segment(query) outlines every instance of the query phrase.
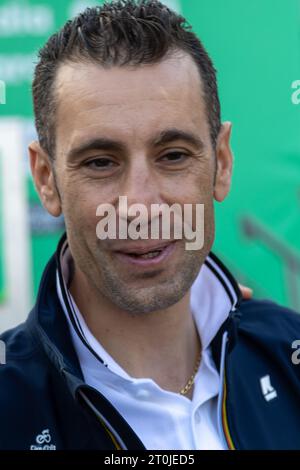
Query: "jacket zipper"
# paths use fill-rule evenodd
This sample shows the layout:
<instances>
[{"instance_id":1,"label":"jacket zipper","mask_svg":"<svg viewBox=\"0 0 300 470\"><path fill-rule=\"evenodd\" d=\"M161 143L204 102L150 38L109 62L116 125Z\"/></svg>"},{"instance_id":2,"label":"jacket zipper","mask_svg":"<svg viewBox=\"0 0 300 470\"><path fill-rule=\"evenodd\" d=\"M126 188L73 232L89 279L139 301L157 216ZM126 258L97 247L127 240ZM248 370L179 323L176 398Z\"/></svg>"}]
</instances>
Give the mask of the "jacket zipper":
<instances>
[{"instance_id":1,"label":"jacket zipper","mask_svg":"<svg viewBox=\"0 0 300 470\"><path fill-rule=\"evenodd\" d=\"M80 390L79 392L82 397L88 406L93 412L98 420L104 428L114 445L117 451L118 450L128 450L124 442L120 436L116 431L100 412L97 409L84 393L84 392Z\"/></svg>"},{"instance_id":2,"label":"jacket zipper","mask_svg":"<svg viewBox=\"0 0 300 470\"><path fill-rule=\"evenodd\" d=\"M225 450L234 450L236 449L232 440L229 429L228 424L226 412L226 396L227 392L226 381L225 360L226 356L226 350L228 339L228 333L226 330L223 334L222 339L221 355L220 364L220 388L218 398L218 412L217 410L218 418L218 426L219 434L222 439Z\"/></svg>"}]
</instances>

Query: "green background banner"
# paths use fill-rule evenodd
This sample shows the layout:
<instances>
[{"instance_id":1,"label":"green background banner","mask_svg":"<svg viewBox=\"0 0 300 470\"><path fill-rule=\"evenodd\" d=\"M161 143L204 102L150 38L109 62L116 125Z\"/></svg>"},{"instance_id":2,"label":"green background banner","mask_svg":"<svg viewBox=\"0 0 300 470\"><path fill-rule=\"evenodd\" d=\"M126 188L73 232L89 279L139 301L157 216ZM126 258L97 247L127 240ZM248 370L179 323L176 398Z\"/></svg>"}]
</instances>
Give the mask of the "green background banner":
<instances>
[{"instance_id":1,"label":"green background banner","mask_svg":"<svg viewBox=\"0 0 300 470\"><path fill-rule=\"evenodd\" d=\"M223 204L216 204L217 232L214 250L232 270L239 280L253 287L257 297L268 297L300 311L300 242L299 238L300 222L300 106L292 103L292 82L300 79L300 0L186 0L166 2L183 13L199 35L214 61L218 74L223 120L230 120L233 124L232 142L235 159L234 175L231 194ZM79 10L86 6L101 3L69 0L33 1L0 1L0 79L6 82L6 105L0 105L0 118L7 116L21 116L29 121L24 124L24 159L27 159L26 144L33 135L30 84L38 49L54 31ZM34 292L36 292L42 270L53 249L62 230L62 219L56 220L46 215L40 205L27 169L28 187L28 199L30 215ZM0 244L0 293L5 288L5 279L3 272L3 249Z\"/></svg>"}]
</instances>

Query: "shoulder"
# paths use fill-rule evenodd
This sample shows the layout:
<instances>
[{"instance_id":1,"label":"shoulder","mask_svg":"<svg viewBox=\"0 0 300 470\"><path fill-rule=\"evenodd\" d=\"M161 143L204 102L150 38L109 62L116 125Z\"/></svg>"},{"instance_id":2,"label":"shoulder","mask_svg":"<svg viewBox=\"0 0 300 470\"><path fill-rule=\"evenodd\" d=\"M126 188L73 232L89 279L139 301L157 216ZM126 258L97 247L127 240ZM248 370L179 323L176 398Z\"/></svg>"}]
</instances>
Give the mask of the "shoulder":
<instances>
[{"instance_id":1,"label":"shoulder","mask_svg":"<svg viewBox=\"0 0 300 470\"><path fill-rule=\"evenodd\" d=\"M280 325L284 325L299 328L300 326L300 315L299 313L272 301L251 299L252 300L243 300L240 304L239 309L242 314L241 319L243 325L255 326L266 323L271 327L275 328Z\"/></svg>"},{"instance_id":2,"label":"shoulder","mask_svg":"<svg viewBox=\"0 0 300 470\"><path fill-rule=\"evenodd\" d=\"M240 313L239 331L244 337L251 338L258 343L262 343L276 349L281 345L285 348L291 348L294 341L300 339L300 314L288 308L271 301L265 300L258 300L253 299L242 301L238 309Z\"/></svg>"},{"instance_id":3,"label":"shoulder","mask_svg":"<svg viewBox=\"0 0 300 470\"><path fill-rule=\"evenodd\" d=\"M52 435L55 428L53 424L51 404L53 397L53 382L58 383L53 377L51 364L48 360L42 349L34 340L25 323L18 326L1 334L0 339L5 346L5 361L0 364L0 404L1 421L6 424L0 428L0 449L30 449L31 444L36 444L35 437L46 427L51 428Z\"/></svg>"},{"instance_id":4,"label":"shoulder","mask_svg":"<svg viewBox=\"0 0 300 470\"><path fill-rule=\"evenodd\" d=\"M32 355L39 352L38 345L34 338L29 331L26 323L21 323L21 324L0 334L1 347L1 351L5 350L6 359L9 357L13 359L17 357L24 358Z\"/></svg>"},{"instance_id":5,"label":"shoulder","mask_svg":"<svg viewBox=\"0 0 300 470\"><path fill-rule=\"evenodd\" d=\"M37 394L44 388L46 383L50 365L42 349L35 340L28 330L26 323L22 323L16 327L6 331L0 335L1 360L0 361L0 380L1 384L0 391L0 400L3 407L7 406L11 403L14 403L14 408L18 408L18 404L24 403L27 400L32 399L33 391Z\"/></svg>"}]
</instances>

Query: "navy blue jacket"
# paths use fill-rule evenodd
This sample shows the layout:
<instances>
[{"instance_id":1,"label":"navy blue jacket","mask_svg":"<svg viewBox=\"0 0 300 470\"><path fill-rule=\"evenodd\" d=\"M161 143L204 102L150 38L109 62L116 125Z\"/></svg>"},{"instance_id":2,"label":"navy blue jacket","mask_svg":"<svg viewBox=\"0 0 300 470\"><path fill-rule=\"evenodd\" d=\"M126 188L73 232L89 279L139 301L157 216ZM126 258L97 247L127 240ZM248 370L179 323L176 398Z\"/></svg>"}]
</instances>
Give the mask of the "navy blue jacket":
<instances>
[{"instance_id":1,"label":"navy blue jacket","mask_svg":"<svg viewBox=\"0 0 300 470\"><path fill-rule=\"evenodd\" d=\"M143 444L129 425L103 395L85 383L72 342L66 318L57 295L56 284L57 254L50 259L43 275L36 303L26 322L2 334L0 338L6 345L6 364L0 364L0 449L55 449L59 450L80 449L85 450L144 449ZM219 399L219 425L226 446L231 449L300 449L300 366L292 363L292 343L300 337L300 315L268 301L244 300L239 299L238 303L218 332L212 343L213 357L220 371L223 387ZM237 284L225 267L214 257L226 272L238 293Z\"/></svg>"}]
</instances>

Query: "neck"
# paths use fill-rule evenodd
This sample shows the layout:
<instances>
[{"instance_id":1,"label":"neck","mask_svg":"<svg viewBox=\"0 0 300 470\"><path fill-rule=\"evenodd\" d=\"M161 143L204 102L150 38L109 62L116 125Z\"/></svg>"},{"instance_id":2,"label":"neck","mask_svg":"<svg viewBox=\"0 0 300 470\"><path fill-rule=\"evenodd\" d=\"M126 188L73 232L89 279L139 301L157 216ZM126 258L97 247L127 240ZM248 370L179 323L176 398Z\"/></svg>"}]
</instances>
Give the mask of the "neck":
<instances>
[{"instance_id":1,"label":"neck","mask_svg":"<svg viewBox=\"0 0 300 470\"><path fill-rule=\"evenodd\" d=\"M200 341L190 308L190 291L178 302L167 309L145 314L137 315L121 310L93 288L83 273L76 268L70 289L72 295L91 332L118 364L130 375L137 378L151 378L163 388L177 393L184 387L194 371L201 349ZM191 390L186 396L191 397Z\"/></svg>"}]
</instances>

